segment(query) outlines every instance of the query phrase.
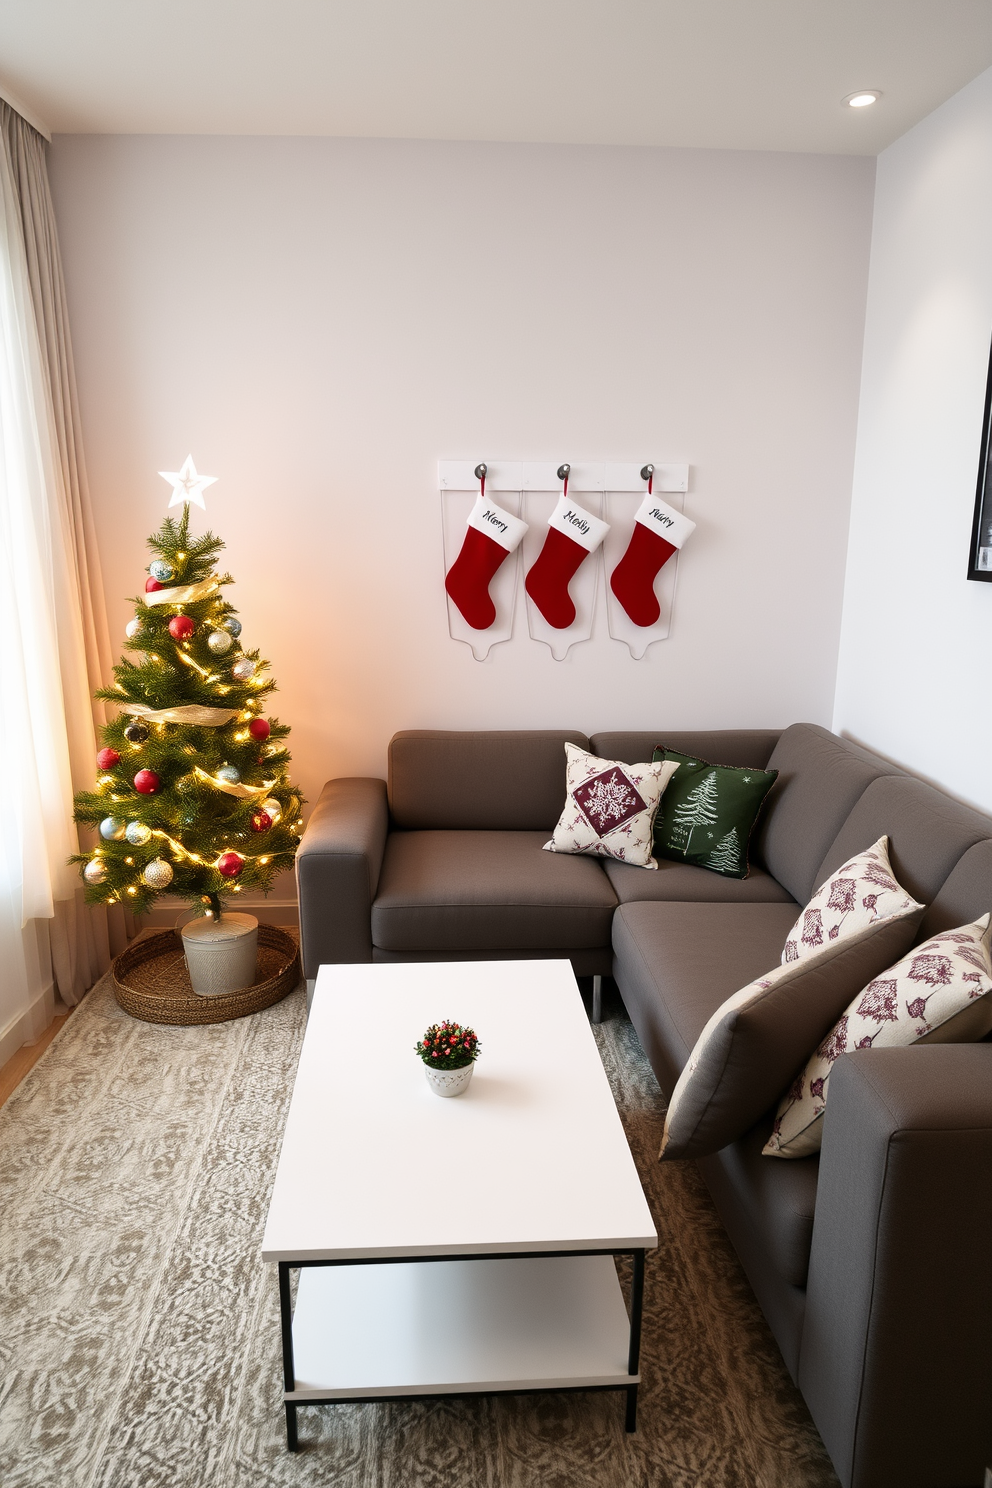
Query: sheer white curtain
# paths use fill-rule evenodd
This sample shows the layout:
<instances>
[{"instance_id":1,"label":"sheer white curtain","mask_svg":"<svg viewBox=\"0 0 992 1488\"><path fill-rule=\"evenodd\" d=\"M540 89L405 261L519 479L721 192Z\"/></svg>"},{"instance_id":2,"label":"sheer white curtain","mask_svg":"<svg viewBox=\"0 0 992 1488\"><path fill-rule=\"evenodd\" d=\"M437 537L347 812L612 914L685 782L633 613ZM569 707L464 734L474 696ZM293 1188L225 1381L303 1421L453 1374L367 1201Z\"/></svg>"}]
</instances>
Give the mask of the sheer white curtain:
<instances>
[{"instance_id":1,"label":"sheer white curtain","mask_svg":"<svg viewBox=\"0 0 992 1488\"><path fill-rule=\"evenodd\" d=\"M41 136L0 101L0 1057L41 1030L52 1016L53 977L64 1000L73 1003L108 961L107 919L81 909L78 872L65 862L78 848L72 817L72 787L93 783L96 744L90 691L100 682L101 653L110 654L104 619L101 632L86 569L92 546L79 451L65 307Z\"/></svg>"}]
</instances>

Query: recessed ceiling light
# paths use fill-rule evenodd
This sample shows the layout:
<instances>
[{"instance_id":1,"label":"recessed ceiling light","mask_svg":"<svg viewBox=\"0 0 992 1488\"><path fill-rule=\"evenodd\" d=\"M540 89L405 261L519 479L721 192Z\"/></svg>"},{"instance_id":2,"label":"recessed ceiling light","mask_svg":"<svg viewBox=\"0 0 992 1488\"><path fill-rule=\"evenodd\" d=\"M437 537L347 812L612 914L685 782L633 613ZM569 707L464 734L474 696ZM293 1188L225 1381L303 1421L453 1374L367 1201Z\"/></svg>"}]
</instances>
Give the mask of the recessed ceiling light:
<instances>
[{"instance_id":1,"label":"recessed ceiling light","mask_svg":"<svg viewBox=\"0 0 992 1488\"><path fill-rule=\"evenodd\" d=\"M841 102L852 108L863 108L874 104L882 94L877 90L862 90L846 96Z\"/></svg>"}]
</instances>

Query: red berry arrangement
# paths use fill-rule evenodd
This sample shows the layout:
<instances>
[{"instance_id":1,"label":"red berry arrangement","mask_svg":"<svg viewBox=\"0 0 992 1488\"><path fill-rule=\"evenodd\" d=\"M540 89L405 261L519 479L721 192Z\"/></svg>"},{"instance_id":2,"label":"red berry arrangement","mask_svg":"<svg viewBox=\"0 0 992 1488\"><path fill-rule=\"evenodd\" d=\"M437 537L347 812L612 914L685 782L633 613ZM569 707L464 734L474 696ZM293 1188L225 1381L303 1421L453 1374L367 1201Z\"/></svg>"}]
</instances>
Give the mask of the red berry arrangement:
<instances>
[{"instance_id":1,"label":"red berry arrangement","mask_svg":"<svg viewBox=\"0 0 992 1488\"><path fill-rule=\"evenodd\" d=\"M430 1025L414 1050L429 1068L452 1071L463 1068L476 1061L481 1046L475 1033L471 1028L447 1020L440 1024Z\"/></svg>"}]
</instances>

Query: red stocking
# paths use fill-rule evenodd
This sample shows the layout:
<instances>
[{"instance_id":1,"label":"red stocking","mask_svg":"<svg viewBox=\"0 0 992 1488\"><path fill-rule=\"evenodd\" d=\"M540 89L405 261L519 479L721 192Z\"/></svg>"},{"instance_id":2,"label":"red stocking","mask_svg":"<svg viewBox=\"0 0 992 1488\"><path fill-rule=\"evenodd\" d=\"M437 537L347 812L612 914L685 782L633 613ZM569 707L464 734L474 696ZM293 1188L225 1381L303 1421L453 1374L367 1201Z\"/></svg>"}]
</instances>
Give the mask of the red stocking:
<instances>
[{"instance_id":1,"label":"red stocking","mask_svg":"<svg viewBox=\"0 0 992 1488\"><path fill-rule=\"evenodd\" d=\"M525 578L525 589L548 624L556 629L566 629L575 622L576 612L568 590L569 583L583 561L599 547L608 530L608 525L568 499L566 489L549 521L547 535L540 554Z\"/></svg>"},{"instance_id":2,"label":"red stocking","mask_svg":"<svg viewBox=\"0 0 992 1488\"><path fill-rule=\"evenodd\" d=\"M639 627L650 627L660 619L660 607L654 588L654 582L662 567L679 548L694 529L695 524L652 494L650 489L636 515L634 527L627 549L610 578L610 588L633 623Z\"/></svg>"},{"instance_id":3,"label":"red stocking","mask_svg":"<svg viewBox=\"0 0 992 1488\"><path fill-rule=\"evenodd\" d=\"M485 499L483 489L468 519L468 524L460 553L445 578L445 589L468 624L475 630L487 630L496 621L496 609L489 593L489 585L503 562L517 547L527 529L527 524Z\"/></svg>"}]
</instances>

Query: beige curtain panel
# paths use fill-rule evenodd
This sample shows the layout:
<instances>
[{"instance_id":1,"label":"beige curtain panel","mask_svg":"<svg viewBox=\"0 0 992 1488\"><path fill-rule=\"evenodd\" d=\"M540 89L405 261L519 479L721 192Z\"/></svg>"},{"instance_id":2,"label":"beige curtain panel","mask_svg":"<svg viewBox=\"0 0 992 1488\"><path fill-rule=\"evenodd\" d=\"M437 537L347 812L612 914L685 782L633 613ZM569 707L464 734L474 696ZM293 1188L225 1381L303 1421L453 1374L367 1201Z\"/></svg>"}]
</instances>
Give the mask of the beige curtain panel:
<instances>
[{"instance_id":1,"label":"beige curtain panel","mask_svg":"<svg viewBox=\"0 0 992 1488\"><path fill-rule=\"evenodd\" d=\"M4 415L3 436L7 466L4 496L8 509L6 565L19 572L33 561L48 569L48 585L20 595L25 608L17 618L24 651L32 654L32 668L26 672L25 707L45 693L45 667L56 667L61 695L61 719L54 717L54 679L49 677L47 704L20 722L37 747L67 760L68 770L36 782L39 813L66 821L75 851L75 830L71 824L71 790L93 786L97 728L104 720L104 707L91 694L110 679L112 656L98 553L84 465L64 282L42 136L8 105L0 100L0 195L6 239L7 282L4 304L12 352L6 380L24 379ZM48 831L48 863L38 863L38 842L31 848L32 823L26 814L22 820L23 922L38 916L48 921L55 986L66 1004L76 1003L134 931L130 916L120 907L85 907L77 874L57 861L62 833ZM13 433L23 443L23 468L12 460ZM5 697L5 715L17 710L18 693ZM41 654L46 634L56 655ZM61 739L42 737L61 730Z\"/></svg>"}]
</instances>

